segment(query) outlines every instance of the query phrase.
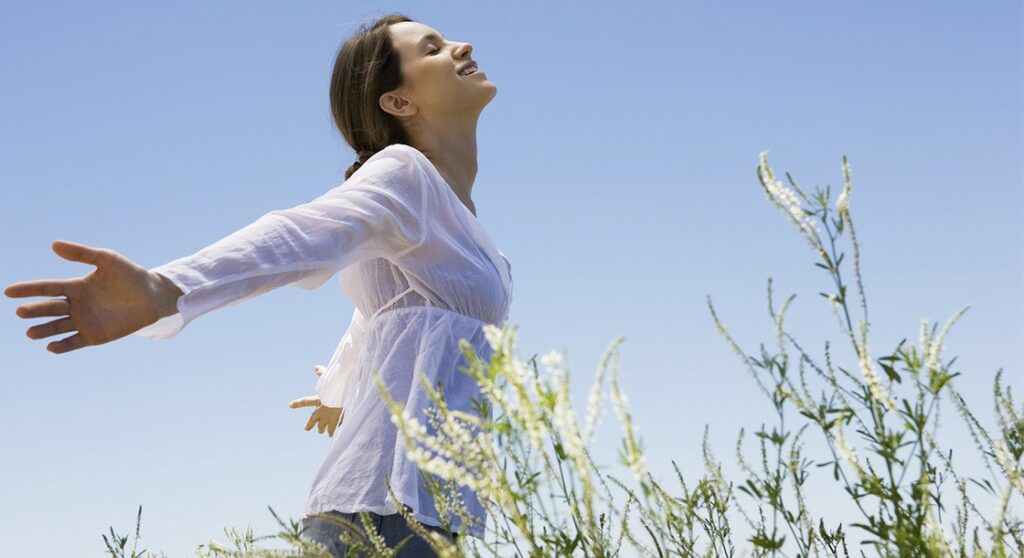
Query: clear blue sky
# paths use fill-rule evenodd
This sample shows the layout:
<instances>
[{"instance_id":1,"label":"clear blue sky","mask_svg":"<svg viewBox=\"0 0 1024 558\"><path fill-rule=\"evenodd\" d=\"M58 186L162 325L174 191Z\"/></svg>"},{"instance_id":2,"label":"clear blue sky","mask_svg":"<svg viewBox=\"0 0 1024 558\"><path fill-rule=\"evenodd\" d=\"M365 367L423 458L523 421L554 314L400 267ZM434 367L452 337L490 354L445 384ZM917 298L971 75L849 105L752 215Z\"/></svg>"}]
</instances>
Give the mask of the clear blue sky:
<instances>
[{"instance_id":1,"label":"clear blue sky","mask_svg":"<svg viewBox=\"0 0 1024 558\"><path fill-rule=\"evenodd\" d=\"M855 181L851 204L861 243L875 358L905 339L916 343L920 318L943 322L966 303L973 307L949 335L945 357L958 356L962 391L989 417L992 374L1000 367L1020 394L1024 361L1022 10L1018 1L865 3L688 1L615 3L301 3L3 3L0 7L0 166L3 178L4 264L0 283L84 274L93 268L61 260L49 248L55 238L112 248L149 268L193 252L271 211L308 201L338 184L354 156L332 127L326 90L336 48L357 24L397 10L474 47L473 57L499 89L479 121L479 171L473 194L480 219L512 262L515 289L510 321L519 325L522 356L564 347L573 369L574 396L581 405L601 352L614 337L625 334L620 373L654 469L668 473L670 458L694 470L704 423L710 423L718 457L731 464L736 432L770 419L770 407L714 327L704 297L711 295L721 318L749 353L775 338L766 303L766 278L774 277L778 300L797 292L789 317L790 331L820 358L824 339L843 342L827 303L818 295L830 282L793 226L767 202L754 173L763 149L779 174L789 170L802 187L842 186L841 159L848 155ZM103 555L100 535L110 524L126 534L142 504L144 547L184 557L231 525L270 534L276 526L265 506L297 519L330 439L303 430L309 411L288 409L289 400L314 393L313 364L326 363L353 310L333 279L314 293L288 287L201 317L169 342L133 338L57 356L23 334L34 322L13 315L21 299L2 299L0 326L0 495L0 554L43 557ZM599 460L612 464L618 441L610 411L597 446ZM943 423L958 423L950 407Z\"/></svg>"}]
</instances>

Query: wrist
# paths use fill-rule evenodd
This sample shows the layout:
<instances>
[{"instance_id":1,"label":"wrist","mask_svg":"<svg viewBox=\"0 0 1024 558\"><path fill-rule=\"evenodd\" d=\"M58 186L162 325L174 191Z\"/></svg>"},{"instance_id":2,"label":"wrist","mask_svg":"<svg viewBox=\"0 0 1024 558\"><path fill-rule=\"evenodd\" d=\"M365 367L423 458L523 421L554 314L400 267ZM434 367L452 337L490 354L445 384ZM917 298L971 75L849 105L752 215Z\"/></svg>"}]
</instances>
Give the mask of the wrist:
<instances>
[{"instance_id":1,"label":"wrist","mask_svg":"<svg viewBox=\"0 0 1024 558\"><path fill-rule=\"evenodd\" d=\"M152 296L155 310L159 319L178 313L177 304L177 300L183 293L176 285L167 278L155 272L150 272L150 280Z\"/></svg>"}]
</instances>

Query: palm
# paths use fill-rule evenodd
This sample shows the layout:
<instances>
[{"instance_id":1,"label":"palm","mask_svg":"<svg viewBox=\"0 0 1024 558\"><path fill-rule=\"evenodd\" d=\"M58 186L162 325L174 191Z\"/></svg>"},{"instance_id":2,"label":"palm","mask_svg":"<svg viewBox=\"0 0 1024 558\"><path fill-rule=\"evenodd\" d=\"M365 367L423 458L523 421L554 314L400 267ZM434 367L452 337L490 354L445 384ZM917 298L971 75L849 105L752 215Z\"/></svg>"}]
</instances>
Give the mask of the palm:
<instances>
[{"instance_id":1,"label":"palm","mask_svg":"<svg viewBox=\"0 0 1024 558\"><path fill-rule=\"evenodd\" d=\"M156 321L157 315L152 301L151 279L149 271L111 250L99 249L57 240L53 246L54 251L65 259L92 264L97 268L85 276L63 280L41 280L18 283L7 287L5 293L11 297L46 296L59 298L24 304L15 313L24 318L51 316L62 316L56 320L29 328L27 336L36 339L74 331L74 335L51 343L47 349L58 354L86 346L104 344L130 334Z\"/></svg>"}]
</instances>

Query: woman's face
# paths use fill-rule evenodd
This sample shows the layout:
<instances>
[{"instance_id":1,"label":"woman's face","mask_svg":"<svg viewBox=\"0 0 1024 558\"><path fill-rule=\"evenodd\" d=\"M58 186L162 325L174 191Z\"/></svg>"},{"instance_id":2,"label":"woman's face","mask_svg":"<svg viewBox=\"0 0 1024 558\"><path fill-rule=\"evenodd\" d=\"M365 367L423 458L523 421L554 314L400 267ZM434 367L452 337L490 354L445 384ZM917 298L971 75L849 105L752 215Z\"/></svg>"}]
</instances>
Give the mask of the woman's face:
<instances>
[{"instance_id":1,"label":"woman's face","mask_svg":"<svg viewBox=\"0 0 1024 558\"><path fill-rule=\"evenodd\" d=\"M381 106L389 112L404 116L416 115L428 121L461 116L471 116L475 118L496 94L497 88L487 77L482 67L478 67L475 73L460 76L459 71L471 62L475 63L472 57L473 47L468 43L447 41L439 32L428 26L417 22L400 22L388 26L394 47L399 53L405 83L402 87L381 97Z\"/></svg>"}]
</instances>

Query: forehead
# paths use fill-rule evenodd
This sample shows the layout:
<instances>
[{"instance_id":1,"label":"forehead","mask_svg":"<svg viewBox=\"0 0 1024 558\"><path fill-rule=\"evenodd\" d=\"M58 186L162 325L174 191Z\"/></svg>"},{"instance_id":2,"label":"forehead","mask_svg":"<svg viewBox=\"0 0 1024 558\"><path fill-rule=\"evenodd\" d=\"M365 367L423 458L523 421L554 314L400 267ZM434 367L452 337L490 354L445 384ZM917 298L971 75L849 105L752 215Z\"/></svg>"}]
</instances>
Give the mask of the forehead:
<instances>
[{"instance_id":1,"label":"forehead","mask_svg":"<svg viewBox=\"0 0 1024 558\"><path fill-rule=\"evenodd\" d=\"M389 29L393 42L397 48L414 48L423 37L431 34L444 37L441 33L433 28L424 24L417 22L400 22L389 25Z\"/></svg>"}]
</instances>

